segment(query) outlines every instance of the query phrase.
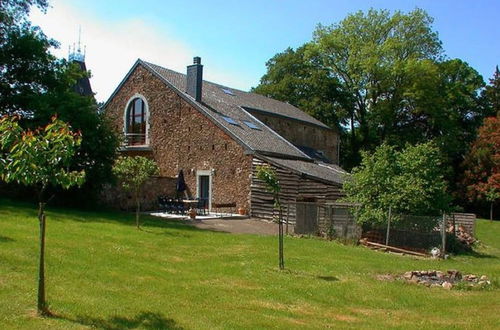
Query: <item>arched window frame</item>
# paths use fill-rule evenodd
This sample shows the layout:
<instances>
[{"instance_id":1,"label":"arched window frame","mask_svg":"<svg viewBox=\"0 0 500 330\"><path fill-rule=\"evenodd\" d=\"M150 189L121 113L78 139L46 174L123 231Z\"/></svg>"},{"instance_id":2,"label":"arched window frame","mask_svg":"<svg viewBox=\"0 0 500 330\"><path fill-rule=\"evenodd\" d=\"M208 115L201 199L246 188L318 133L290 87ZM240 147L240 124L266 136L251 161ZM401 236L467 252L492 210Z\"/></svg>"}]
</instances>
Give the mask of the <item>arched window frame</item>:
<instances>
[{"instance_id":1,"label":"arched window frame","mask_svg":"<svg viewBox=\"0 0 500 330\"><path fill-rule=\"evenodd\" d=\"M144 96L140 94L136 93L127 101L123 114L123 133L125 137L127 137L128 129L128 119L129 115L128 111L129 107L134 100L138 98L141 99L144 104L144 109L145 131L145 144L141 145L136 145L126 144L130 147L137 146L150 146L150 139L149 135L150 123L149 119L150 115L148 102Z\"/></svg>"}]
</instances>

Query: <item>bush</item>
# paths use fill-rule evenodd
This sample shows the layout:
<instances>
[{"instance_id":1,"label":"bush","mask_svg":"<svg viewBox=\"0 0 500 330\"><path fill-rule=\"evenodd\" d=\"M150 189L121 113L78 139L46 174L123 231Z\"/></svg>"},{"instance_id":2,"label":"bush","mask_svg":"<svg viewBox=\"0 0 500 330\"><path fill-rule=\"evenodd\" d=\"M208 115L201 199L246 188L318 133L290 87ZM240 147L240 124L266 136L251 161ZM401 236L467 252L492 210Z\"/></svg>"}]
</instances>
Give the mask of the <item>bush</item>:
<instances>
[{"instance_id":1,"label":"bush","mask_svg":"<svg viewBox=\"0 0 500 330\"><path fill-rule=\"evenodd\" d=\"M400 151L391 146L384 144L377 148L373 154L363 153L361 165L353 169L352 174L345 183L344 188L348 201L362 204L355 212L359 224L376 225L386 225L389 207L392 207L392 221L395 225L403 219L399 214L411 214L423 216L439 215L444 211L448 211L451 197L446 190L440 152L433 142L407 147ZM431 221L427 224L420 224L420 227L431 229L437 224L436 217L422 217Z\"/></svg>"}]
</instances>

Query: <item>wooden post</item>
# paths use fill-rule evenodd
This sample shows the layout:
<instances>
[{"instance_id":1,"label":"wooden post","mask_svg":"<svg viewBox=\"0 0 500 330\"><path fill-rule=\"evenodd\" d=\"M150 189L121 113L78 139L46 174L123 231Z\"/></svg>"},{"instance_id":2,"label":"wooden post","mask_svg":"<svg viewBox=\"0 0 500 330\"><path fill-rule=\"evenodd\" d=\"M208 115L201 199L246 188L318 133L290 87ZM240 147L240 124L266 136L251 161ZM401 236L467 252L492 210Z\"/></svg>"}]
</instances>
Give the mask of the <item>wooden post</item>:
<instances>
[{"instance_id":1,"label":"wooden post","mask_svg":"<svg viewBox=\"0 0 500 330\"><path fill-rule=\"evenodd\" d=\"M385 245L389 246L389 239L390 231L390 227L392 212L392 206L389 207L388 219L386 235L386 240Z\"/></svg>"},{"instance_id":2,"label":"wooden post","mask_svg":"<svg viewBox=\"0 0 500 330\"><path fill-rule=\"evenodd\" d=\"M447 214L443 213L441 229L442 242L442 246L441 253L442 258L444 258L446 250L446 215Z\"/></svg>"},{"instance_id":3,"label":"wooden post","mask_svg":"<svg viewBox=\"0 0 500 330\"><path fill-rule=\"evenodd\" d=\"M39 202L39 214L40 236L39 266L38 283L38 292L37 309L39 315L44 316L47 314L47 308L45 294L45 238L46 222L46 218L44 212L45 203Z\"/></svg>"}]
</instances>

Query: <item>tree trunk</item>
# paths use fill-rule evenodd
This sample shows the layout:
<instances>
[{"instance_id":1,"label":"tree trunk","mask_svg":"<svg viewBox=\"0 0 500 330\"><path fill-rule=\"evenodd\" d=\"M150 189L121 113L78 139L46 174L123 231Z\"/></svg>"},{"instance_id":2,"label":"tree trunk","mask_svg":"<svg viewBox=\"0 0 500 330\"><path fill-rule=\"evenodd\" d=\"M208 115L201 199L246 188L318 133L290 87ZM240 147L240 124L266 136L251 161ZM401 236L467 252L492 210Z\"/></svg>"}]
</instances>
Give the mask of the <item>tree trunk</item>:
<instances>
[{"instance_id":1,"label":"tree trunk","mask_svg":"<svg viewBox=\"0 0 500 330\"><path fill-rule=\"evenodd\" d=\"M140 203L139 196L136 196L136 225L137 229L140 229L139 219L140 211Z\"/></svg>"},{"instance_id":2,"label":"tree trunk","mask_svg":"<svg viewBox=\"0 0 500 330\"><path fill-rule=\"evenodd\" d=\"M490 204L490 221L493 221L493 207L494 203L493 200Z\"/></svg>"},{"instance_id":3,"label":"tree trunk","mask_svg":"<svg viewBox=\"0 0 500 330\"><path fill-rule=\"evenodd\" d=\"M39 315L44 316L48 314L46 303L45 294L45 269L44 265L45 243L45 230L46 220L44 212L45 203L39 202L39 209L38 216L40 228L40 250L39 265L38 288L38 298L37 307Z\"/></svg>"},{"instance_id":4,"label":"tree trunk","mask_svg":"<svg viewBox=\"0 0 500 330\"><path fill-rule=\"evenodd\" d=\"M282 216L282 209L280 204L279 207L279 267L281 271L285 268L284 263L284 250L283 252L284 244L284 234Z\"/></svg>"}]
</instances>

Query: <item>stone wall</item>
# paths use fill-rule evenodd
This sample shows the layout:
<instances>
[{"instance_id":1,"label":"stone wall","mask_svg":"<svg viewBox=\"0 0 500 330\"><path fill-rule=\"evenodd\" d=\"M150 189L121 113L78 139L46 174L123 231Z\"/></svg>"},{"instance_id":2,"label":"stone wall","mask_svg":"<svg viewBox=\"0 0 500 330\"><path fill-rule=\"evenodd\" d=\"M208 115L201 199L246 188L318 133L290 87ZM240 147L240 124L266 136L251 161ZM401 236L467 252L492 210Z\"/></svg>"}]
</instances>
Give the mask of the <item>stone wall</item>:
<instances>
[{"instance_id":1,"label":"stone wall","mask_svg":"<svg viewBox=\"0 0 500 330\"><path fill-rule=\"evenodd\" d=\"M339 141L337 132L335 130L322 128L311 124L305 123L292 119L288 119L276 116L263 114L260 112L252 112L252 114L290 142L296 145L311 147L317 150L323 151L327 158L331 160L334 164L338 164L338 145Z\"/></svg>"},{"instance_id":2,"label":"stone wall","mask_svg":"<svg viewBox=\"0 0 500 330\"><path fill-rule=\"evenodd\" d=\"M107 116L113 120L115 129L119 132L123 132L123 124L124 113L128 101L137 94L142 95L147 101L149 112L149 150L145 149L131 148L125 150L124 154L147 156L155 160L159 167L161 176L174 178L182 168L188 189L187 194L191 197L196 197L196 172L201 170L210 171L212 178L212 202L220 203L225 202L236 202L237 207L249 207L249 202L252 161L251 156L244 154L244 149L218 127L146 69L139 65L124 83L106 107L105 112Z\"/></svg>"},{"instance_id":3,"label":"stone wall","mask_svg":"<svg viewBox=\"0 0 500 330\"><path fill-rule=\"evenodd\" d=\"M158 210L159 206L158 207L157 197L161 195L172 196L175 194L176 186L176 179L168 177L152 177L144 184L140 198L141 202L141 209L144 211ZM131 193L125 191L116 186L107 185L109 186L105 186L101 194L102 199L105 204L121 210L130 211L135 210L135 202Z\"/></svg>"}]
</instances>

